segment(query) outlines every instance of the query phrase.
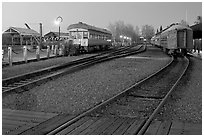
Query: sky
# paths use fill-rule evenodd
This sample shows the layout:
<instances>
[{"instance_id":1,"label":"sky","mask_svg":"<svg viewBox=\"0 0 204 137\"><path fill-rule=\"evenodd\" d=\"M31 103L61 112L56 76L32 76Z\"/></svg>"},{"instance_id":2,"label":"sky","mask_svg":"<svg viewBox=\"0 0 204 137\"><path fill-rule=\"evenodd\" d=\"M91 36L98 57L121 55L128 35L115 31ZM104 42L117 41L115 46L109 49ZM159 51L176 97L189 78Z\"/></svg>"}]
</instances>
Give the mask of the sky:
<instances>
[{"instance_id":1,"label":"sky","mask_svg":"<svg viewBox=\"0 0 204 137\"><path fill-rule=\"evenodd\" d=\"M155 28L155 32L162 25L163 28L173 23L179 22L186 19L190 26L193 24L197 16L202 16L202 2L75 2L77 3L71 2L2 2L2 32L12 26L17 27L21 27L25 28L24 22L26 23L33 29L39 32L39 23L43 23L43 34L47 33L51 31L58 31L58 27L54 22L58 16L61 16L63 19L62 23L60 24L61 32L67 32L67 27L71 24L75 23L82 22L98 27L103 28L107 28L110 23L114 23L117 21L124 21L125 24L132 24L130 25L141 27L146 24L151 25Z\"/></svg>"}]
</instances>

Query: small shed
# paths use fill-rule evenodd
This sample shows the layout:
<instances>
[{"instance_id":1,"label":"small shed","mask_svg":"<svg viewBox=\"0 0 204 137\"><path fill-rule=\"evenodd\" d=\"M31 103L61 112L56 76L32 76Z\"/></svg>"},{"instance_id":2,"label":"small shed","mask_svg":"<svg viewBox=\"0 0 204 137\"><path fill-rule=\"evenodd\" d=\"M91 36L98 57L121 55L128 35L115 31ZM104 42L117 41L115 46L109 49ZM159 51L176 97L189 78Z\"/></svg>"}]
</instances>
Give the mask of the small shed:
<instances>
[{"instance_id":1,"label":"small shed","mask_svg":"<svg viewBox=\"0 0 204 137\"><path fill-rule=\"evenodd\" d=\"M59 32L55 32L52 31L48 32L48 33L44 35L44 39L47 40L58 40L59 38ZM64 38L64 40L69 38L69 33L60 32L60 39L63 40Z\"/></svg>"},{"instance_id":2,"label":"small shed","mask_svg":"<svg viewBox=\"0 0 204 137\"><path fill-rule=\"evenodd\" d=\"M40 35L38 32L32 29L22 28L14 27L10 27L5 31L3 32L2 37L2 44L5 45L25 45L26 43L31 45L36 43L37 44L39 43Z\"/></svg>"}]
</instances>

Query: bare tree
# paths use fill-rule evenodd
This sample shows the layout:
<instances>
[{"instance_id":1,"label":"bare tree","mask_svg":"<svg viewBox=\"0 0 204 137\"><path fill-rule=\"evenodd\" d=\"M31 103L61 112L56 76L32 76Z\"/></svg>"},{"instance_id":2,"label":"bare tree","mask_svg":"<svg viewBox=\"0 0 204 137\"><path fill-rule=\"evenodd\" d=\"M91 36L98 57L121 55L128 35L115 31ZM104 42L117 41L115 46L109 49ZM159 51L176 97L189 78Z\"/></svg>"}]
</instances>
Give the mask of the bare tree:
<instances>
[{"instance_id":1,"label":"bare tree","mask_svg":"<svg viewBox=\"0 0 204 137\"><path fill-rule=\"evenodd\" d=\"M160 26L160 32L162 32L163 28L162 30L162 26Z\"/></svg>"},{"instance_id":2,"label":"bare tree","mask_svg":"<svg viewBox=\"0 0 204 137\"><path fill-rule=\"evenodd\" d=\"M185 26L189 26L189 25L185 20L181 20L180 24L184 25Z\"/></svg>"},{"instance_id":3,"label":"bare tree","mask_svg":"<svg viewBox=\"0 0 204 137\"><path fill-rule=\"evenodd\" d=\"M140 35L140 30L138 26L135 26L135 31L136 35L140 36L138 35Z\"/></svg>"},{"instance_id":4,"label":"bare tree","mask_svg":"<svg viewBox=\"0 0 204 137\"><path fill-rule=\"evenodd\" d=\"M198 24L202 23L202 16L197 16L197 20L193 23Z\"/></svg>"},{"instance_id":5,"label":"bare tree","mask_svg":"<svg viewBox=\"0 0 204 137\"><path fill-rule=\"evenodd\" d=\"M128 36L126 37L131 37L132 41L137 41L139 37L139 29L136 25L136 28L134 29L133 25L129 24L126 24L122 21L118 21L113 24L111 22L108 27L111 32L112 32L113 36L116 41L121 41L120 36L121 35ZM137 30L138 32L136 32Z\"/></svg>"},{"instance_id":6,"label":"bare tree","mask_svg":"<svg viewBox=\"0 0 204 137\"><path fill-rule=\"evenodd\" d=\"M149 25L146 25L142 26L142 33L143 37L147 39L149 42L151 39L154 35L155 34L154 27Z\"/></svg>"}]
</instances>

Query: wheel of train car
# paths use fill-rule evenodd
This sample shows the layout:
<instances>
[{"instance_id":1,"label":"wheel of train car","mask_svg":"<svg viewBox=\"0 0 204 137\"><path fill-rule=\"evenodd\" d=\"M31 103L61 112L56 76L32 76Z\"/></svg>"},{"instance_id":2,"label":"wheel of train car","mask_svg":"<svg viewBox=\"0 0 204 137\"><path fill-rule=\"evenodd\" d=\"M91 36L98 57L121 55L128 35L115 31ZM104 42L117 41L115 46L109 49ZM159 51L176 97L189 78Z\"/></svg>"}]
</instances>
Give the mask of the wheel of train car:
<instances>
[{"instance_id":1,"label":"wheel of train car","mask_svg":"<svg viewBox=\"0 0 204 137\"><path fill-rule=\"evenodd\" d=\"M187 54L187 49L181 49L181 54L182 56L186 56Z\"/></svg>"},{"instance_id":2,"label":"wheel of train car","mask_svg":"<svg viewBox=\"0 0 204 137\"><path fill-rule=\"evenodd\" d=\"M105 45L105 50L108 50L109 45Z\"/></svg>"},{"instance_id":3,"label":"wheel of train car","mask_svg":"<svg viewBox=\"0 0 204 137\"><path fill-rule=\"evenodd\" d=\"M100 51L104 50L103 49L102 45L100 45L98 46Z\"/></svg>"}]
</instances>

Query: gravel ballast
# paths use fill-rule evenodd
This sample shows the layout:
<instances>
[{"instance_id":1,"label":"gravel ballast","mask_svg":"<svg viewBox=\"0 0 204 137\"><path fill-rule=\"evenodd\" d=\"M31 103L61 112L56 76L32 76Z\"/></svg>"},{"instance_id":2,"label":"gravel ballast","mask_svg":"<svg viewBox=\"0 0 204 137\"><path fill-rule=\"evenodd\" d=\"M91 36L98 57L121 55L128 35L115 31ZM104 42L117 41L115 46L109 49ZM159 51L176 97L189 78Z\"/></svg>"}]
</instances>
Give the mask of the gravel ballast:
<instances>
[{"instance_id":1,"label":"gravel ballast","mask_svg":"<svg viewBox=\"0 0 204 137\"><path fill-rule=\"evenodd\" d=\"M161 119L166 120L170 119L171 120L177 120L185 122L200 124L202 124L202 60L197 59L193 57L191 57L190 61L190 65L186 73L173 92L171 97L167 100L167 102L157 117L157 119Z\"/></svg>"},{"instance_id":2,"label":"gravel ballast","mask_svg":"<svg viewBox=\"0 0 204 137\"><path fill-rule=\"evenodd\" d=\"M3 108L19 109L37 111L49 112L58 113L62 113L77 114L91 107L119 93L123 90L134 84L138 81L158 70L169 62L171 59L160 50L148 46L148 50L144 53L114 60L95 65L88 68L59 78L55 80L51 81L39 86L32 89L28 92L17 94L10 95L4 98L3 99Z\"/></svg>"}]
</instances>

